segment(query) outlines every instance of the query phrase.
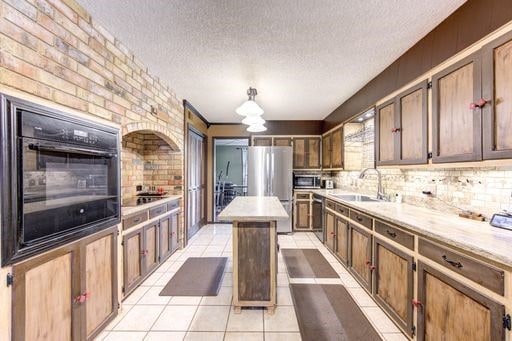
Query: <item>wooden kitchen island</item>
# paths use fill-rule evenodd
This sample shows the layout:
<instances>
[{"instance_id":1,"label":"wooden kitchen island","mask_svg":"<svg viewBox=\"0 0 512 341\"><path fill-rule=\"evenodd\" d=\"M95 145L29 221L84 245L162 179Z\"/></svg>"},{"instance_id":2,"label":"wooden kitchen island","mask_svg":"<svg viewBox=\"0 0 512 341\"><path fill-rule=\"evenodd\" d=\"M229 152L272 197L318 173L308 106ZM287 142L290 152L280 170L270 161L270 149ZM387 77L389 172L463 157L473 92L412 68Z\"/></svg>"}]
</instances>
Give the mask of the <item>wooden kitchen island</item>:
<instances>
[{"instance_id":1,"label":"wooden kitchen island","mask_svg":"<svg viewBox=\"0 0 512 341\"><path fill-rule=\"evenodd\" d=\"M267 307L269 313L273 314L276 305L277 269L277 235L276 228L277 220L287 219L288 215L277 197L236 197L219 215L220 221L233 221L233 303L236 313L240 312L242 307Z\"/></svg>"}]
</instances>

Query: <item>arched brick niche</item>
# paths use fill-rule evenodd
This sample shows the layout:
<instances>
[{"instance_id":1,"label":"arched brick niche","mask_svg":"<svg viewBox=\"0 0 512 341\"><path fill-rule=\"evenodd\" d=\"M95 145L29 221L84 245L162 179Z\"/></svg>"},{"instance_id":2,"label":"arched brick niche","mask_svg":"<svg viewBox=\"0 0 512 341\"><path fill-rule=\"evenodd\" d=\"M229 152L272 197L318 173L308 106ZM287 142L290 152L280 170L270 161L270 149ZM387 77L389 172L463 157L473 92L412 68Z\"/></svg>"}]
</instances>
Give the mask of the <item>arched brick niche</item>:
<instances>
[{"instance_id":1,"label":"arched brick niche","mask_svg":"<svg viewBox=\"0 0 512 341\"><path fill-rule=\"evenodd\" d=\"M182 194L183 186L183 154L171 131L165 128L155 124L144 122L136 122L126 125L122 130L122 144L121 165L122 169L121 192L123 200L128 199L136 195L136 185L143 185L154 186L157 188L161 187L167 192L171 194Z\"/></svg>"}]
</instances>

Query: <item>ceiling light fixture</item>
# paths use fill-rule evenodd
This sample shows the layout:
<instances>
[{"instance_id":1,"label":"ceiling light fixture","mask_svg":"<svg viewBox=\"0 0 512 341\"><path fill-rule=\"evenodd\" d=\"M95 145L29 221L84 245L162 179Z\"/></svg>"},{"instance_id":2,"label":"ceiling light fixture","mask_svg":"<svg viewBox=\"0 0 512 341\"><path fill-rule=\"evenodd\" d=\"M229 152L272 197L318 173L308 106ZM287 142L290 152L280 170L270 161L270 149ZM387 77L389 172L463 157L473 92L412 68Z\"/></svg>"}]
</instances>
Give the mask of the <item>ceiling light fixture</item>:
<instances>
[{"instance_id":1,"label":"ceiling light fixture","mask_svg":"<svg viewBox=\"0 0 512 341\"><path fill-rule=\"evenodd\" d=\"M268 129L264 126L265 120L261 117L264 112L262 108L255 102L255 97L257 94L257 89L250 87L247 91L248 99L240 106L234 111L238 114L245 117L242 121L243 124L249 125L246 131L253 132L260 132L265 131Z\"/></svg>"}]
</instances>

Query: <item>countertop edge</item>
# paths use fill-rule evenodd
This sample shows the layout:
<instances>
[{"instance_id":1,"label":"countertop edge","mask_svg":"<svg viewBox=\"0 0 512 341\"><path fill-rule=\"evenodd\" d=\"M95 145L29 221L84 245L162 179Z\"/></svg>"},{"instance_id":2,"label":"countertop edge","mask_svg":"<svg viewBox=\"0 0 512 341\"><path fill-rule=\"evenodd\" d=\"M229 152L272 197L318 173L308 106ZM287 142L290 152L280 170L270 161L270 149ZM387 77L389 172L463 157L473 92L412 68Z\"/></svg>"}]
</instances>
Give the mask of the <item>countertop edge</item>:
<instances>
[{"instance_id":1,"label":"countertop edge","mask_svg":"<svg viewBox=\"0 0 512 341\"><path fill-rule=\"evenodd\" d=\"M142 211L167 203L172 201L177 200L182 198L182 195L171 195L159 200L141 205L137 206L121 206L121 216L122 218L133 214Z\"/></svg>"}]
</instances>

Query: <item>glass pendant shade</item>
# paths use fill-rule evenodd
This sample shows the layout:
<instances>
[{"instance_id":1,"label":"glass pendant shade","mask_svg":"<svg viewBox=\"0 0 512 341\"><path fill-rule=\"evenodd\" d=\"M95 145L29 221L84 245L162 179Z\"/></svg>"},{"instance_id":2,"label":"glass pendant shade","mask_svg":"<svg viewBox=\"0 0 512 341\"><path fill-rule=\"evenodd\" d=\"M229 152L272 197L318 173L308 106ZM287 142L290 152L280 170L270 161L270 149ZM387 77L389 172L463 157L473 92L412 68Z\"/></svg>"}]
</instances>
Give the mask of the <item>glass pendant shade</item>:
<instances>
[{"instance_id":1,"label":"glass pendant shade","mask_svg":"<svg viewBox=\"0 0 512 341\"><path fill-rule=\"evenodd\" d=\"M249 100L245 102L242 105L236 109L236 113L242 116L261 116L264 112L262 108L254 101L253 100Z\"/></svg>"},{"instance_id":2,"label":"glass pendant shade","mask_svg":"<svg viewBox=\"0 0 512 341\"><path fill-rule=\"evenodd\" d=\"M248 127L247 130L249 132L262 132L267 130L267 128L262 124L256 124Z\"/></svg>"},{"instance_id":3,"label":"glass pendant shade","mask_svg":"<svg viewBox=\"0 0 512 341\"><path fill-rule=\"evenodd\" d=\"M248 116L242 120L242 123L246 125L263 125L265 122L265 120L259 116Z\"/></svg>"}]
</instances>

